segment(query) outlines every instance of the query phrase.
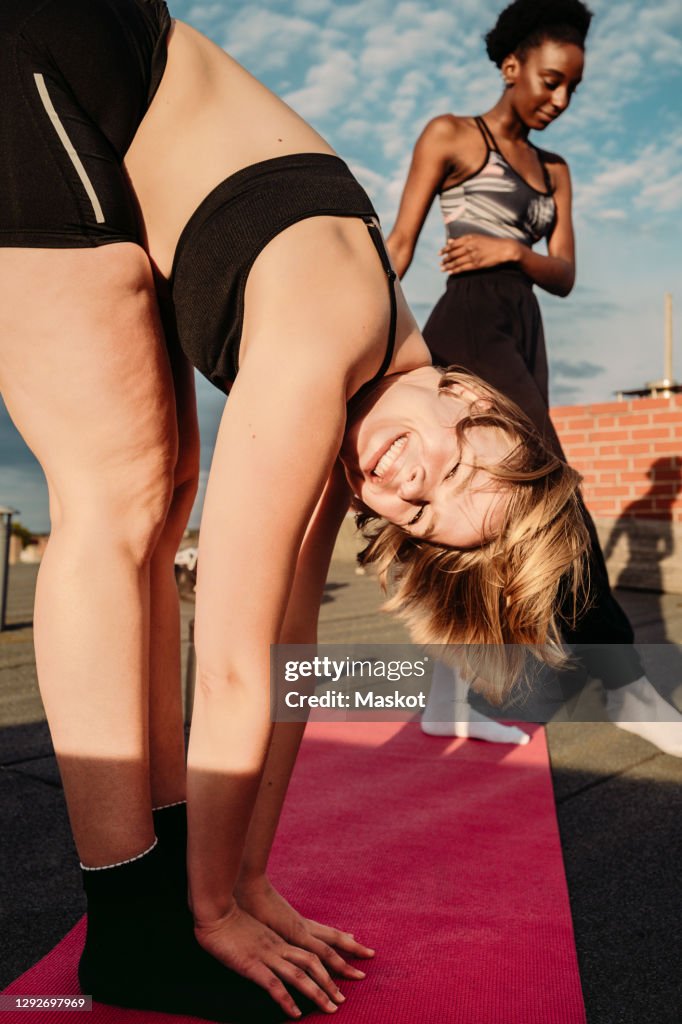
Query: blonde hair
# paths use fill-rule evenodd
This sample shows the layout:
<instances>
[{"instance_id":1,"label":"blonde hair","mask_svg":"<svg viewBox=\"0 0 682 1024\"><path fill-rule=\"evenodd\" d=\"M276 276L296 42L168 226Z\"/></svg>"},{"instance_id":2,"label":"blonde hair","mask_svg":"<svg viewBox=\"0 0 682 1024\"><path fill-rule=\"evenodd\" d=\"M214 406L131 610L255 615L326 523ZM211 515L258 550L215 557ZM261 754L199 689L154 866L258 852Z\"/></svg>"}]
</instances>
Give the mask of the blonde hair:
<instances>
[{"instance_id":1,"label":"blonde hair","mask_svg":"<svg viewBox=\"0 0 682 1024\"><path fill-rule=\"evenodd\" d=\"M365 510L356 517L368 544L359 557L363 565L373 564L383 588L394 592L383 608L399 614L417 643L447 645L437 656L451 662L492 703L502 705L518 682L530 678L532 665L565 666L569 659L563 650L557 618L558 606L570 600L573 622L586 602L584 575L587 571L585 554L590 543L579 495L580 475L546 448L533 424L513 402L474 376L453 366L442 372L439 388L465 387L479 396L453 430L458 440L474 425L498 428L514 441L513 451L498 464L483 467L511 490L500 532L475 548L453 548L417 537Z\"/></svg>"}]
</instances>

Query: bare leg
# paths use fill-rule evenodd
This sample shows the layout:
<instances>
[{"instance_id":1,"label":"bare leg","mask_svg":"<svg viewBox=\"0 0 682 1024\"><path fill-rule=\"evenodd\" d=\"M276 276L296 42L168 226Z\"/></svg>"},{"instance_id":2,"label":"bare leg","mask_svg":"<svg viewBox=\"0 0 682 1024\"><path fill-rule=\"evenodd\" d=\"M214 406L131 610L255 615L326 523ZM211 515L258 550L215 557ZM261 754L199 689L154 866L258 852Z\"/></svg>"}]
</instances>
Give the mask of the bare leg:
<instances>
[{"instance_id":1,"label":"bare leg","mask_svg":"<svg viewBox=\"0 0 682 1024\"><path fill-rule=\"evenodd\" d=\"M89 250L0 252L1 385L11 414L43 466L50 490L52 534L40 575L35 624L40 685L56 749L78 852L89 869L83 873L88 902L88 932L78 971L83 990L106 1002L235 1021L282 1019L262 990L225 970L198 947L173 861L153 839L149 741L150 587L152 559L167 560L192 491L192 472L180 473L175 513L168 517L177 457L176 420L172 378L160 326L148 259L140 248L127 244ZM164 671L157 650L173 636L169 576L156 586L164 592L160 614L154 661L161 697L153 706L158 737L162 722L176 719L180 696L164 698L163 671L177 675L170 646ZM182 734L178 722L171 742L159 741L154 752L157 772L174 771L173 784L178 785L182 760L176 741Z\"/></svg>"},{"instance_id":2,"label":"bare leg","mask_svg":"<svg viewBox=\"0 0 682 1024\"><path fill-rule=\"evenodd\" d=\"M176 452L176 432L170 372L160 329L149 263L143 251L130 243L89 250L3 250L0 256L3 320L0 332L2 390L11 415L43 467L49 486L52 532L38 581L35 618L36 655L41 691L59 762L76 843L82 862L94 867L136 856L153 842L147 727L147 711L150 560L168 510Z\"/></svg>"},{"instance_id":3,"label":"bare leg","mask_svg":"<svg viewBox=\"0 0 682 1024\"><path fill-rule=\"evenodd\" d=\"M184 711L182 703L180 672L180 627L179 602L174 570L174 558L187 523L196 494L199 464L199 440L192 368L181 353L172 351L171 359L175 388L179 445L178 461L175 468L174 491L168 515L151 563L150 690L150 716L149 725L151 790L153 807L158 807L184 800L186 795L186 782L184 732Z\"/></svg>"}]
</instances>

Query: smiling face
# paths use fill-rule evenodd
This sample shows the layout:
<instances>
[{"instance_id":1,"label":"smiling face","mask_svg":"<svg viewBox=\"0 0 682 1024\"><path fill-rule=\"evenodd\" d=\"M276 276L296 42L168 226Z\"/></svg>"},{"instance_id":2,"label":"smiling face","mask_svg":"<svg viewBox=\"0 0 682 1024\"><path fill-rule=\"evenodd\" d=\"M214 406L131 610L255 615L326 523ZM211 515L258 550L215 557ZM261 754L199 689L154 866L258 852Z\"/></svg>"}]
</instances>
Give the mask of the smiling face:
<instances>
[{"instance_id":1,"label":"smiling face","mask_svg":"<svg viewBox=\"0 0 682 1024\"><path fill-rule=\"evenodd\" d=\"M575 43L553 41L548 39L533 47L521 56L512 54L503 61L501 68L506 81L511 87L508 94L516 114L527 127L536 130L543 130L569 106L573 94L582 78L584 63L584 50Z\"/></svg>"},{"instance_id":2,"label":"smiling face","mask_svg":"<svg viewBox=\"0 0 682 1024\"><path fill-rule=\"evenodd\" d=\"M468 416L479 396L463 387L439 389L440 373L432 367L425 367L384 379L364 402L349 423L341 453L348 480L358 498L380 516L404 528L409 534L453 547L473 548L494 537L502 525L509 489L480 466L496 466L515 446L514 439L498 428L471 425L458 440L454 425Z\"/></svg>"}]
</instances>

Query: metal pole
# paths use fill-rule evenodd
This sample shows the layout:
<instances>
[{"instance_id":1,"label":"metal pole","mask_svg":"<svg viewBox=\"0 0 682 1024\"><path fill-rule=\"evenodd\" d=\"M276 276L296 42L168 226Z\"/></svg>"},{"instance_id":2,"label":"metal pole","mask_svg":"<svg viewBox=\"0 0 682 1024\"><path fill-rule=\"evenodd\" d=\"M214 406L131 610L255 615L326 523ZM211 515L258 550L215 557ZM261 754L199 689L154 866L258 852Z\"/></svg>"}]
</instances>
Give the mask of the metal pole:
<instances>
[{"instance_id":1,"label":"metal pole","mask_svg":"<svg viewBox=\"0 0 682 1024\"><path fill-rule=\"evenodd\" d=\"M17 510L4 507L0 507L0 632L6 628L6 614L9 570L9 552L11 532L11 522L12 516Z\"/></svg>"},{"instance_id":2,"label":"metal pole","mask_svg":"<svg viewBox=\"0 0 682 1024\"><path fill-rule=\"evenodd\" d=\"M664 298L664 379L671 382L673 381L673 330L672 307L672 294L666 291Z\"/></svg>"}]
</instances>

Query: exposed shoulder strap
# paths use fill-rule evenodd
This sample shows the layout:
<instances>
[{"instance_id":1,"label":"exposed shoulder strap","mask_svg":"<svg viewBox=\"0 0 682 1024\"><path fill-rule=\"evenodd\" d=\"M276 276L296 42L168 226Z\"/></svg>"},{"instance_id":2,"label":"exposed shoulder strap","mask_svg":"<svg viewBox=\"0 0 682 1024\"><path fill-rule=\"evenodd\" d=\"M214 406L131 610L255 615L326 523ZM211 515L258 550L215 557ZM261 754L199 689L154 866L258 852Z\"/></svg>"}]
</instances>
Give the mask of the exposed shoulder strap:
<instances>
[{"instance_id":1,"label":"exposed shoulder strap","mask_svg":"<svg viewBox=\"0 0 682 1024\"><path fill-rule=\"evenodd\" d=\"M543 158L543 151L532 143L531 144L537 155L542 169L546 192L551 195L554 191L554 186L546 163Z\"/></svg>"},{"instance_id":2,"label":"exposed shoulder strap","mask_svg":"<svg viewBox=\"0 0 682 1024\"><path fill-rule=\"evenodd\" d=\"M486 143L488 149L499 153L499 148L493 135L490 129L482 117L478 116L475 117L475 121Z\"/></svg>"},{"instance_id":3,"label":"exposed shoulder strap","mask_svg":"<svg viewBox=\"0 0 682 1024\"><path fill-rule=\"evenodd\" d=\"M368 217L363 217L388 279L390 307L390 319L386 350L380 367L376 374L368 381L353 395L348 404L349 408L353 405L381 378L386 374L392 360L395 346L397 319L397 303L395 289L396 275L386 251L382 234L374 220Z\"/></svg>"}]
</instances>

